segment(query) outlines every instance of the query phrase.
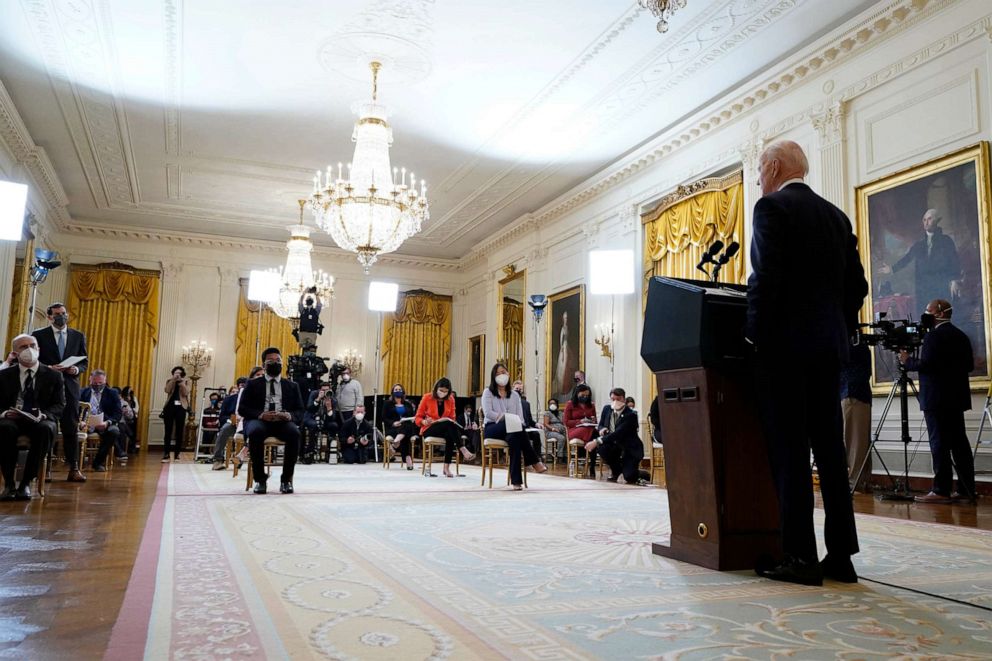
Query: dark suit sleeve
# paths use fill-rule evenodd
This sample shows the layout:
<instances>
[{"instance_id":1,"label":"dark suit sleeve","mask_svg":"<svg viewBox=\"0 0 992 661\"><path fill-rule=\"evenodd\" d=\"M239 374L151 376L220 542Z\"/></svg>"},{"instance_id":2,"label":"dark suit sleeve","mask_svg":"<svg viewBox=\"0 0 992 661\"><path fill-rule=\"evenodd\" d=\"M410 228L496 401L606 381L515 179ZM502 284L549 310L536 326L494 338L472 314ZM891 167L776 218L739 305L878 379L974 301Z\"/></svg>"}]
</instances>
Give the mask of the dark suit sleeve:
<instances>
[{"instance_id":1,"label":"dark suit sleeve","mask_svg":"<svg viewBox=\"0 0 992 661\"><path fill-rule=\"evenodd\" d=\"M262 412L264 404L264 398L263 396L265 380L260 378L248 382L242 395L238 409L238 414L245 421L258 419Z\"/></svg>"},{"instance_id":2,"label":"dark suit sleeve","mask_svg":"<svg viewBox=\"0 0 992 661\"><path fill-rule=\"evenodd\" d=\"M606 435L602 438L604 445L617 442L622 443L626 440L637 437L638 429L638 417L635 411L628 408L618 421L617 426L613 432ZM603 426L608 428L608 425Z\"/></svg>"},{"instance_id":3,"label":"dark suit sleeve","mask_svg":"<svg viewBox=\"0 0 992 661\"><path fill-rule=\"evenodd\" d=\"M844 218L847 231L847 240L845 260L844 312L848 335L852 334L856 329L859 320L858 316L868 292L868 284L864 274L864 270L857 247L857 240L852 231L849 220Z\"/></svg>"},{"instance_id":4,"label":"dark suit sleeve","mask_svg":"<svg viewBox=\"0 0 992 661\"><path fill-rule=\"evenodd\" d=\"M382 414L380 419L385 429L387 429L400 419L398 414L397 414L395 406L392 400L385 402L382 410Z\"/></svg>"},{"instance_id":5,"label":"dark suit sleeve","mask_svg":"<svg viewBox=\"0 0 992 661\"><path fill-rule=\"evenodd\" d=\"M526 427L537 427L533 417L529 401L521 401L524 414L524 423Z\"/></svg>"},{"instance_id":6,"label":"dark suit sleeve","mask_svg":"<svg viewBox=\"0 0 992 661\"><path fill-rule=\"evenodd\" d=\"M753 231L750 254L752 270L748 283L748 307L745 334L752 342L759 343L766 337L775 317L775 312L784 302L782 285L787 279L784 248L788 221L784 210L778 203L767 197L763 197L756 202L753 218Z\"/></svg>"},{"instance_id":7,"label":"dark suit sleeve","mask_svg":"<svg viewBox=\"0 0 992 661\"><path fill-rule=\"evenodd\" d=\"M49 420L54 421L60 420L66 405L64 382L62 374L52 371L52 376L51 383L49 387L48 400L50 402L43 412Z\"/></svg>"},{"instance_id":8,"label":"dark suit sleeve","mask_svg":"<svg viewBox=\"0 0 992 661\"><path fill-rule=\"evenodd\" d=\"M80 374L87 371L88 367L88 357L85 334L79 331L76 331L79 341L77 350L72 355L85 357L82 361L78 362L75 366L78 370Z\"/></svg>"},{"instance_id":9,"label":"dark suit sleeve","mask_svg":"<svg viewBox=\"0 0 992 661\"><path fill-rule=\"evenodd\" d=\"M298 384L292 381L286 380L282 380L283 400L285 410L291 414L293 422L298 425L302 424L304 409L304 402ZM286 391L288 387L290 396L286 397Z\"/></svg>"},{"instance_id":10,"label":"dark suit sleeve","mask_svg":"<svg viewBox=\"0 0 992 661\"><path fill-rule=\"evenodd\" d=\"M603 429L608 428L609 424L609 418L611 410L611 407L607 406L604 406L601 412L598 428Z\"/></svg>"},{"instance_id":11,"label":"dark suit sleeve","mask_svg":"<svg viewBox=\"0 0 992 661\"><path fill-rule=\"evenodd\" d=\"M357 422L354 417L350 418L341 425L339 433L339 442L343 444L346 443L349 436L356 436L357 426Z\"/></svg>"},{"instance_id":12,"label":"dark suit sleeve","mask_svg":"<svg viewBox=\"0 0 992 661\"><path fill-rule=\"evenodd\" d=\"M892 272L894 273L899 271L909 264L911 262L919 257L918 253L924 244L920 241L917 241L905 255L894 264L892 266Z\"/></svg>"},{"instance_id":13,"label":"dark suit sleeve","mask_svg":"<svg viewBox=\"0 0 992 661\"><path fill-rule=\"evenodd\" d=\"M115 389L107 389L104 394L103 410L105 420L115 423L119 423L123 414L119 392Z\"/></svg>"}]
</instances>

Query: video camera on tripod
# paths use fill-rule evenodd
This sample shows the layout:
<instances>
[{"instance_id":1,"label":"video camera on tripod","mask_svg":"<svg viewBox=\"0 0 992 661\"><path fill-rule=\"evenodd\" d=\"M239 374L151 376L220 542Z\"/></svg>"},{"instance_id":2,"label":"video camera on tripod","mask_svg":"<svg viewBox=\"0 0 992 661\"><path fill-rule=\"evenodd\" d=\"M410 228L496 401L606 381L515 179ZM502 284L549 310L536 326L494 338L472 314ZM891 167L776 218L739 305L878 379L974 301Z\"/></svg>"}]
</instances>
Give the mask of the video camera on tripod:
<instances>
[{"instance_id":1,"label":"video camera on tripod","mask_svg":"<svg viewBox=\"0 0 992 661\"><path fill-rule=\"evenodd\" d=\"M886 319L886 312L880 312L876 321L858 325L858 342L862 341L873 347L880 346L884 349L898 353L904 350L908 352L914 352L922 345L924 336L931 329L921 322L915 322L905 319L894 320ZM862 329L868 329L872 332L867 332Z\"/></svg>"}]
</instances>

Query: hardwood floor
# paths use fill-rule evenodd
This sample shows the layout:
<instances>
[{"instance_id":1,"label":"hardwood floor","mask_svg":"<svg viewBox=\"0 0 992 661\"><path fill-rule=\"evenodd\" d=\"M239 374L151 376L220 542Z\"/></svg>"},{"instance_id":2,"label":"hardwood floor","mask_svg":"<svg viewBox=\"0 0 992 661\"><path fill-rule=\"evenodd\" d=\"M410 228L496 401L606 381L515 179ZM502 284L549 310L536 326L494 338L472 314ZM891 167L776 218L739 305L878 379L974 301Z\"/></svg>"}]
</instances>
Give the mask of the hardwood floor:
<instances>
[{"instance_id":1,"label":"hardwood floor","mask_svg":"<svg viewBox=\"0 0 992 661\"><path fill-rule=\"evenodd\" d=\"M82 485L64 482L65 471L57 472L45 499L36 498L29 503L0 502L0 655L28 659L102 659L119 613L162 466L157 451L134 458L128 467L117 467L110 473L88 473L89 481ZM869 495L855 496L855 510L866 514L992 530L992 509L987 498L977 506L941 506L877 501ZM566 478L564 466L559 465L553 472Z\"/></svg>"}]
</instances>

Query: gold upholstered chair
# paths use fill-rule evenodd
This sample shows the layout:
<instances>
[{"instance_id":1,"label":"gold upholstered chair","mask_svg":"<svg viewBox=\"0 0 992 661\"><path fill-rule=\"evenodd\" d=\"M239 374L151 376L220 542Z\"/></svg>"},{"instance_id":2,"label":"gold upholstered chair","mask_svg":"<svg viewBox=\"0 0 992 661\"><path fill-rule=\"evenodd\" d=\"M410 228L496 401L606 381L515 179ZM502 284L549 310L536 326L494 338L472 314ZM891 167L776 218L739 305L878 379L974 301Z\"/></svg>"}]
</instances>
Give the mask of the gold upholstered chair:
<instances>
[{"instance_id":1,"label":"gold upholstered chair","mask_svg":"<svg viewBox=\"0 0 992 661\"><path fill-rule=\"evenodd\" d=\"M493 470L496 466L506 469L506 484L510 485L509 458L509 447L507 441L500 439L490 439L485 437L484 424L480 423L481 455L481 486L485 485L488 470L489 489L493 484ZM524 489L527 488L527 467L521 466Z\"/></svg>"},{"instance_id":2,"label":"gold upholstered chair","mask_svg":"<svg viewBox=\"0 0 992 661\"><path fill-rule=\"evenodd\" d=\"M439 456L443 458L443 454L446 442L444 438L428 436L423 438L423 449L422 474L426 476L435 476L432 472L432 466L435 456L435 450L439 450ZM461 476L460 472L461 452L456 448L454 453L456 462L456 476Z\"/></svg>"},{"instance_id":3,"label":"gold upholstered chair","mask_svg":"<svg viewBox=\"0 0 992 661\"><path fill-rule=\"evenodd\" d=\"M45 478L48 459L47 453L43 453L39 460L38 472L35 478L37 482L36 491L40 497L44 497L46 492L45 489ZM30 447L31 439L27 436L19 435L16 440L18 450L28 450ZM4 482L2 476L0 476L0 483ZM16 484L10 488L16 488ZM4 485L6 488L8 485Z\"/></svg>"}]
</instances>

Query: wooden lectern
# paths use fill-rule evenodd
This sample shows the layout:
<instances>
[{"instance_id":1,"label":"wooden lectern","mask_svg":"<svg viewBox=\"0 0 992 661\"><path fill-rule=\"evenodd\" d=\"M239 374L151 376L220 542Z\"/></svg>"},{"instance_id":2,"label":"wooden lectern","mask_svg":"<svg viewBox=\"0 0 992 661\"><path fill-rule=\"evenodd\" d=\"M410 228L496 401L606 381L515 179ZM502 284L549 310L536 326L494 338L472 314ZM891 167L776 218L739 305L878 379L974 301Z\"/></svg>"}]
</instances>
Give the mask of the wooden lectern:
<instances>
[{"instance_id":1,"label":"wooden lectern","mask_svg":"<svg viewBox=\"0 0 992 661\"><path fill-rule=\"evenodd\" d=\"M672 535L669 545L653 543L653 553L717 570L752 569L761 556L779 557L781 549L777 496L773 485L766 445L759 425L747 349L743 335L746 313L746 299L744 286L655 277L650 280L641 355L657 378L659 413L664 445Z\"/></svg>"}]
</instances>

